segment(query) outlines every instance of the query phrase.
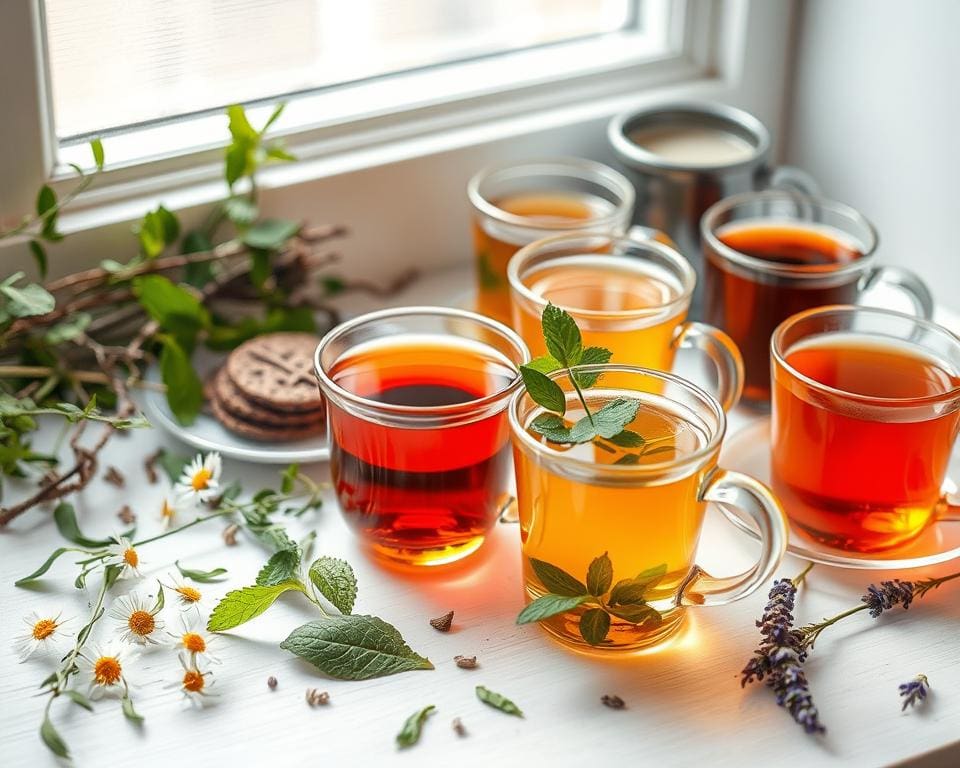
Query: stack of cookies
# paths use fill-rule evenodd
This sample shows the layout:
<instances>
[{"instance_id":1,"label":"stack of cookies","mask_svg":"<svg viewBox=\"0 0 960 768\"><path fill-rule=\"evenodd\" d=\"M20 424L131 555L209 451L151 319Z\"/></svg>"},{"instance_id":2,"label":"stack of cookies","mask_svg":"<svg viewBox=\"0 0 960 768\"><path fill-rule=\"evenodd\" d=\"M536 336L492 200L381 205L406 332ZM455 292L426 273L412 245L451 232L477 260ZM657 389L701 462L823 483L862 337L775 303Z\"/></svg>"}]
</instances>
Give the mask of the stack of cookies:
<instances>
[{"instance_id":1,"label":"stack of cookies","mask_svg":"<svg viewBox=\"0 0 960 768\"><path fill-rule=\"evenodd\" d=\"M324 403L319 391L313 369L313 355L319 339L308 333L275 333L257 337L246 342L231 352L226 362L215 374L208 387L208 399L214 416L229 430L249 439L266 442L292 441L322 434L325 430Z\"/></svg>"}]
</instances>

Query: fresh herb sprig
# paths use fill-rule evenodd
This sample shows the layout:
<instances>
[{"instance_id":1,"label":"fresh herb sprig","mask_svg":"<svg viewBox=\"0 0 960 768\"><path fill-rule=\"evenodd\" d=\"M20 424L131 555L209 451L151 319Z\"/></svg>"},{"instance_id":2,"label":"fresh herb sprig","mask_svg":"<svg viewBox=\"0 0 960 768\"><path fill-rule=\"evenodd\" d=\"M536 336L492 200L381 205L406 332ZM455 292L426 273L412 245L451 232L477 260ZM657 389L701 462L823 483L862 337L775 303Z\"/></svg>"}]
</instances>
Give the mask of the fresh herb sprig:
<instances>
[{"instance_id":1,"label":"fresh herb sprig","mask_svg":"<svg viewBox=\"0 0 960 768\"><path fill-rule=\"evenodd\" d=\"M662 623L662 614L648 603L650 596L668 571L665 563L639 573L636 577L613 581L614 573L612 559L605 553L593 559L587 569L585 584L557 566L534 558L528 558L531 566L548 593L534 600L521 611L517 618L517 624L539 622L581 607L585 608L579 619L579 630L583 640L592 645L599 645L605 642L613 617L652 630Z\"/></svg>"}]
</instances>

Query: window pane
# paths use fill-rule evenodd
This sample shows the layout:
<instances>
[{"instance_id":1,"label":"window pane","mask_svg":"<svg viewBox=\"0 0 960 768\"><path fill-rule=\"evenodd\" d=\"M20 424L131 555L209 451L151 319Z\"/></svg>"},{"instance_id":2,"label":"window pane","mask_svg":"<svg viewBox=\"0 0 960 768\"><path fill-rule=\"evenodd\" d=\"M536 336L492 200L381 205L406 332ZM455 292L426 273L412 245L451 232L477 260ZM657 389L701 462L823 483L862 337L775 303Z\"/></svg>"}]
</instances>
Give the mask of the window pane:
<instances>
[{"instance_id":1,"label":"window pane","mask_svg":"<svg viewBox=\"0 0 960 768\"><path fill-rule=\"evenodd\" d=\"M60 139L222 107L229 104L329 86L411 69L621 30L636 18L634 0L335 0L46 0L46 23L57 134Z\"/></svg>"}]
</instances>

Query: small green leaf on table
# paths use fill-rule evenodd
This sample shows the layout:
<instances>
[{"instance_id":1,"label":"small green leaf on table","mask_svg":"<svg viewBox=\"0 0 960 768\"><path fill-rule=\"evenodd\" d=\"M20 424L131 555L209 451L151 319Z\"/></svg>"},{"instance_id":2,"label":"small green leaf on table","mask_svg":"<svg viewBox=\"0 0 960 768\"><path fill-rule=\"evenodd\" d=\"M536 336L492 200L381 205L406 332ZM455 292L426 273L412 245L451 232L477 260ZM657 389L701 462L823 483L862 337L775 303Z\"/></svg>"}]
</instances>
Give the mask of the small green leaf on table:
<instances>
[{"instance_id":1,"label":"small green leaf on table","mask_svg":"<svg viewBox=\"0 0 960 768\"><path fill-rule=\"evenodd\" d=\"M519 707L513 702L502 695L488 689L481 685L477 685L475 691L479 700L484 703L507 714L520 717L523 717L523 713Z\"/></svg>"},{"instance_id":2,"label":"small green leaf on table","mask_svg":"<svg viewBox=\"0 0 960 768\"><path fill-rule=\"evenodd\" d=\"M405 722L401 730L396 737L396 742L400 748L410 747L419 741L423 725L431 713L435 711L436 707L432 705L429 705L411 715Z\"/></svg>"},{"instance_id":3,"label":"small green leaf on table","mask_svg":"<svg viewBox=\"0 0 960 768\"><path fill-rule=\"evenodd\" d=\"M320 593L343 614L348 614L352 613L357 594L357 579L351 566L345 560L325 556L317 559L312 563L309 569L309 578Z\"/></svg>"},{"instance_id":4,"label":"small green leaf on table","mask_svg":"<svg viewBox=\"0 0 960 768\"><path fill-rule=\"evenodd\" d=\"M229 592L214 609L207 624L208 631L222 631L236 627L258 616L268 609L282 593L289 591L305 592L305 588L302 582L292 580L275 585L266 586L256 585Z\"/></svg>"},{"instance_id":5,"label":"small green leaf on table","mask_svg":"<svg viewBox=\"0 0 960 768\"><path fill-rule=\"evenodd\" d=\"M195 569L186 568L180 565L179 561L175 561L175 565L182 576L190 579L198 583L214 583L224 580L220 577L227 573L227 569L222 567L218 567L208 571Z\"/></svg>"}]
</instances>

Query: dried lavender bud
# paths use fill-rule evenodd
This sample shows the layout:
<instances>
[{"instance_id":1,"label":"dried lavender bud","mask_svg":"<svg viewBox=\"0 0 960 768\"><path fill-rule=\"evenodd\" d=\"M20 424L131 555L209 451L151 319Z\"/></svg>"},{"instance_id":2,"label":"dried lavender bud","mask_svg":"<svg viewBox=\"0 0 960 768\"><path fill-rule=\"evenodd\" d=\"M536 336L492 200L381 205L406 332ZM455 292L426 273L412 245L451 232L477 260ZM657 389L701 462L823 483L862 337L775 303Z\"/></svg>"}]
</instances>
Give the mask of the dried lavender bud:
<instances>
[{"instance_id":1,"label":"dried lavender bud","mask_svg":"<svg viewBox=\"0 0 960 768\"><path fill-rule=\"evenodd\" d=\"M239 527L236 523L232 523L225 528L222 534L223 539L226 545L233 546L237 544L237 538L236 538Z\"/></svg>"},{"instance_id":2,"label":"dried lavender bud","mask_svg":"<svg viewBox=\"0 0 960 768\"><path fill-rule=\"evenodd\" d=\"M271 690L275 690L278 684L277 679L273 676L269 676L267 682L268 688Z\"/></svg>"},{"instance_id":3,"label":"dried lavender bud","mask_svg":"<svg viewBox=\"0 0 960 768\"><path fill-rule=\"evenodd\" d=\"M435 618L429 620L430 625L437 630L441 632L447 632L450 630L454 616L454 611L451 610L445 615Z\"/></svg>"},{"instance_id":4,"label":"dried lavender bud","mask_svg":"<svg viewBox=\"0 0 960 768\"><path fill-rule=\"evenodd\" d=\"M606 706L613 709L621 709L625 708L625 703L623 699L616 695L610 695L606 694L601 697L601 702Z\"/></svg>"},{"instance_id":5,"label":"dried lavender bud","mask_svg":"<svg viewBox=\"0 0 960 768\"><path fill-rule=\"evenodd\" d=\"M476 656L471 656L471 657L460 655L456 655L454 659L457 666L464 669L475 669L478 665Z\"/></svg>"},{"instance_id":6,"label":"dried lavender bud","mask_svg":"<svg viewBox=\"0 0 960 768\"><path fill-rule=\"evenodd\" d=\"M125 485L125 479L122 473L114 466L110 466L103 475L103 480L108 483L118 488L123 488Z\"/></svg>"},{"instance_id":7,"label":"dried lavender bud","mask_svg":"<svg viewBox=\"0 0 960 768\"><path fill-rule=\"evenodd\" d=\"M458 736L463 737L467 735L467 731L460 718L458 717L452 721L452 727L455 732Z\"/></svg>"},{"instance_id":8,"label":"dried lavender bud","mask_svg":"<svg viewBox=\"0 0 960 768\"><path fill-rule=\"evenodd\" d=\"M129 505L124 505L117 514L117 516L124 524L128 525L133 524L136 520L136 516Z\"/></svg>"},{"instance_id":9,"label":"dried lavender bud","mask_svg":"<svg viewBox=\"0 0 960 768\"><path fill-rule=\"evenodd\" d=\"M902 604L905 610L909 608L914 596L914 586L913 582L895 579L891 581L882 581L879 587L873 584L868 586L867 593L861 598L862 602L868 606L870 614L873 618L879 617L882 612L890 609L896 605Z\"/></svg>"},{"instance_id":10,"label":"dried lavender bud","mask_svg":"<svg viewBox=\"0 0 960 768\"><path fill-rule=\"evenodd\" d=\"M902 711L904 711L910 706L915 706L927 697L929 690L929 682L927 678L924 674L919 674L912 680L899 686L900 695L903 699L902 706Z\"/></svg>"},{"instance_id":11,"label":"dried lavender bud","mask_svg":"<svg viewBox=\"0 0 960 768\"><path fill-rule=\"evenodd\" d=\"M330 696L328 692L315 689L307 689L305 698L307 703L312 707L329 704Z\"/></svg>"}]
</instances>

